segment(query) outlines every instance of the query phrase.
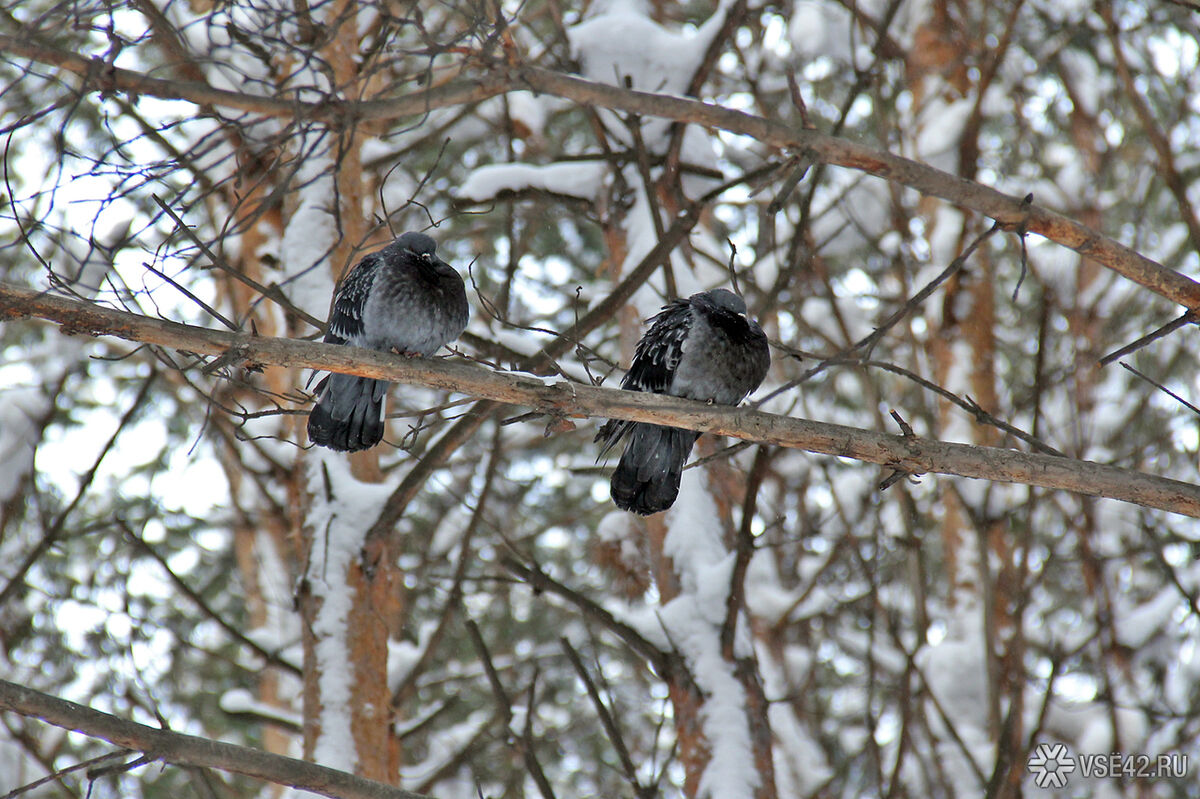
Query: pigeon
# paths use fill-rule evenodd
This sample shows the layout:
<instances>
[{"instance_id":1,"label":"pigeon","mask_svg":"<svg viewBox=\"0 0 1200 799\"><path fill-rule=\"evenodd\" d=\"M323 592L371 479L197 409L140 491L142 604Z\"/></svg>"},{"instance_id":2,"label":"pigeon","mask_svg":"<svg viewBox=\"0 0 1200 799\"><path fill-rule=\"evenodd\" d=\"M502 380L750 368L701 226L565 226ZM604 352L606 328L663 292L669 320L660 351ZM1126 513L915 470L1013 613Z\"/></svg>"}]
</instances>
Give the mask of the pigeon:
<instances>
[{"instance_id":1,"label":"pigeon","mask_svg":"<svg viewBox=\"0 0 1200 799\"><path fill-rule=\"evenodd\" d=\"M424 233L406 232L382 250L365 256L350 272L336 292L324 342L384 351L396 350L406 357L428 357L460 335L468 323L469 308L463 279L457 271L435 255L436 242ZM383 407L388 381L330 372L316 387L317 402L310 414L307 427L311 442L338 451L360 451L380 443L384 432Z\"/></svg>"},{"instance_id":2,"label":"pigeon","mask_svg":"<svg viewBox=\"0 0 1200 799\"><path fill-rule=\"evenodd\" d=\"M767 338L758 324L748 317L744 300L726 289L715 289L670 302L651 321L651 327L638 343L631 365L621 384L622 389L663 394L725 405L735 405L759 386L769 369L770 357ZM699 434L690 430L622 420L608 420L599 430L594 441L603 443L598 460L625 438L629 440L611 479L610 494L620 509L647 516L670 508L678 494L683 467Z\"/></svg>"}]
</instances>

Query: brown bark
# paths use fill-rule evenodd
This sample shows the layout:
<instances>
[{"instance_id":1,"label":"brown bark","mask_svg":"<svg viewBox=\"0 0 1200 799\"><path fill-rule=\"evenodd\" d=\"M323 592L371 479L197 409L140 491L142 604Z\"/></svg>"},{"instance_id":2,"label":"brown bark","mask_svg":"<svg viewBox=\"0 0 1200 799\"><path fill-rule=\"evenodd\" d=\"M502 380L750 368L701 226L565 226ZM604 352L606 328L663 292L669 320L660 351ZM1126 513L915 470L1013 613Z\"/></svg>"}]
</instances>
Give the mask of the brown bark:
<instances>
[{"instance_id":1,"label":"brown bark","mask_svg":"<svg viewBox=\"0 0 1200 799\"><path fill-rule=\"evenodd\" d=\"M347 574L337 575L332 583L349 591L351 603L344 627L348 662L344 666L352 671L348 707L358 775L393 784L399 777L400 748L392 733L392 714L387 673L388 641L391 628L398 627L403 611L402 578L397 569L395 552L374 562L374 574L368 578L357 558L346 564ZM358 259L369 236L367 220L362 212L368 193L361 157L363 133L356 125L340 129L332 176L336 196L329 199L339 234L332 247L329 262L335 281L344 276ZM357 58L359 45L355 5L349 0L339 0L328 7L325 23L331 34L321 53L331 68L334 84L341 97L360 97L367 89L359 83ZM310 757L321 731L316 724L319 711L329 699L321 695L320 663L311 653L319 643L313 624L322 610L318 600L312 596L301 608L306 635L305 706L305 753ZM375 484L383 480L377 450L350 454L350 472L357 480ZM316 545L327 532L304 525L311 546Z\"/></svg>"}]
</instances>

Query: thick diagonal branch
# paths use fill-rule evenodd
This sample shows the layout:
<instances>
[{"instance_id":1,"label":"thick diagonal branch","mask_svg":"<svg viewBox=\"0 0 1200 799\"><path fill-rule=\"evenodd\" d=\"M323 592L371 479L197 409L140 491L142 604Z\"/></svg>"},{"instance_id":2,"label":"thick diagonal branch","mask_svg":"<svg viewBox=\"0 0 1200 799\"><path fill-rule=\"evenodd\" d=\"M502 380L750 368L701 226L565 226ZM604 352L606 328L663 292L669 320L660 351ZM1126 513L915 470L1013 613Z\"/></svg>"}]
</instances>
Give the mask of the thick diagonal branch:
<instances>
[{"instance_id":1,"label":"thick diagonal branch","mask_svg":"<svg viewBox=\"0 0 1200 799\"><path fill-rule=\"evenodd\" d=\"M246 747L150 727L51 696L17 684L0 680L0 709L43 720L55 726L105 740L130 750L142 752L157 760L177 765L219 769L305 790L338 799L430 799L425 796L323 766Z\"/></svg>"},{"instance_id":2,"label":"thick diagonal branch","mask_svg":"<svg viewBox=\"0 0 1200 799\"><path fill-rule=\"evenodd\" d=\"M737 408L714 406L667 396L603 388L518 373L500 373L477 365L430 359L408 359L361 349L286 339L256 337L180 324L6 285L0 283L0 320L35 317L59 324L68 333L115 336L124 339L222 359L232 365L245 363L330 370L454 391L500 403L527 406L554 416L605 417L662 424L864 461L913 474L932 472L1069 491L1085 495L1105 497L1200 518L1200 486L1089 461L901 436Z\"/></svg>"},{"instance_id":3,"label":"thick diagonal branch","mask_svg":"<svg viewBox=\"0 0 1200 799\"><path fill-rule=\"evenodd\" d=\"M337 99L308 103L225 90L193 81L171 81L108 65L100 61L22 38L0 34L0 52L73 72L84 79L86 90L119 91L235 109L267 116L308 118L348 126L367 120L392 120L426 113L434 109L476 102L510 91L529 89L582 104L725 130L829 164L863 171L985 215L1007 227L1035 233L1076 251L1152 291L1192 310L1200 310L1200 284L1068 217L928 165L844 139L694 99L643 92L587 80L557 71L499 61L482 61L483 72L427 90L393 97L358 101Z\"/></svg>"}]
</instances>

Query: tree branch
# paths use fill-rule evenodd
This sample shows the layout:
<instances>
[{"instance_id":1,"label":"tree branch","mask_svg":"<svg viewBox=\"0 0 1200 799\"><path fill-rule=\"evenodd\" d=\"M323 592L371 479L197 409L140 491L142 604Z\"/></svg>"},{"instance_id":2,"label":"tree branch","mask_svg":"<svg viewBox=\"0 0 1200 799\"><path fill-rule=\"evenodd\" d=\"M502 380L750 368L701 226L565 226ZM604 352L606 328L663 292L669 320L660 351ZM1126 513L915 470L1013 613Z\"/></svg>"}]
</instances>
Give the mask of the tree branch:
<instances>
[{"instance_id":1,"label":"tree branch","mask_svg":"<svg viewBox=\"0 0 1200 799\"><path fill-rule=\"evenodd\" d=\"M1157 294L1190 309L1200 311L1200 284L1068 217L922 163L841 138L697 100L638 91L600 83L548 69L480 59L481 73L423 91L381 99L360 101L331 99L310 103L222 90L203 83L159 79L18 37L0 34L0 52L67 70L85 78L85 89L127 92L240 110L269 116L302 117L333 124L352 125L365 120L389 120L425 113L434 109L476 102L510 91L529 89L587 105L722 129L829 164L863 171L986 215L1007 228L1036 233L1080 253Z\"/></svg>"},{"instance_id":2,"label":"tree branch","mask_svg":"<svg viewBox=\"0 0 1200 799\"><path fill-rule=\"evenodd\" d=\"M349 347L277 338L262 338L165 321L0 283L0 319L35 317L58 323L65 332L104 335L220 358L227 364L273 365L328 370L464 393L494 402L526 406L554 416L605 417L668 425L763 443L855 459L914 474L932 472L1041 487L1115 499L1200 518L1200 486L1130 470L1082 460L888 434L731 407L714 406L668 396L603 388L517 373L494 372L480 366L435 359L404 359L388 354Z\"/></svg>"},{"instance_id":3,"label":"tree branch","mask_svg":"<svg viewBox=\"0 0 1200 799\"><path fill-rule=\"evenodd\" d=\"M308 102L220 89L200 81L163 79L107 64L97 56L91 58L35 42L28 38L0 34L0 52L7 58L25 58L38 63L54 66L82 77L85 91L119 91L165 99L183 100L201 106L219 107L274 117L297 117L332 123L352 124L363 120L387 120L422 114L434 109L478 102L516 88L511 78L501 73L447 84L425 91L383 99L365 101L328 99L317 102Z\"/></svg>"},{"instance_id":4,"label":"tree branch","mask_svg":"<svg viewBox=\"0 0 1200 799\"><path fill-rule=\"evenodd\" d=\"M824 163L860 170L985 214L1008 229L1024 228L1070 248L1158 294L1191 309L1200 308L1200 284L1069 218L983 185L906 158L807 128L798 129L783 123L700 101L619 88L540 68L522 67L516 71L525 87L582 103L638 114L667 118L708 126L751 137L765 144L801 153Z\"/></svg>"},{"instance_id":5,"label":"tree branch","mask_svg":"<svg viewBox=\"0 0 1200 799\"><path fill-rule=\"evenodd\" d=\"M107 741L130 750L143 752L154 759L177 765L220 769L341 799L429 799L425 796L316 764L240 746L155 728L123 719L0 679L0 709L43 720L53 725Z\"/></svg>"}]
</instances>

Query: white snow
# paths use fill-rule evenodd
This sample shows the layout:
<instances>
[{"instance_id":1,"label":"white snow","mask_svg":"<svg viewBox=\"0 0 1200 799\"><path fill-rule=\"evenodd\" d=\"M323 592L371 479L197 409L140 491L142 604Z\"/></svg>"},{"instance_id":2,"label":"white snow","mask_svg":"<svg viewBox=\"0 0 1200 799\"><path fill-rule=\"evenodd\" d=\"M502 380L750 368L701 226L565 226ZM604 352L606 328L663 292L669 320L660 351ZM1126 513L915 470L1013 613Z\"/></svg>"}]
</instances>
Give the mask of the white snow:
<instances>
[{"instance_id":1,"label":"white snow","mask_svg":"<svg viewBox=\"0 0 1200 799\"><path fill-rule=\"evenodd\" d=\"M1118 749L1125 752L1139 752L1147 731L1146 717L1139 709L1128 707L1111 708L1107 702L1068 702L1055 698L1050 703L1046 714L1045 723L1047 732L1069 743L1074 751L1085 754L1106 754ZM1118 735L1113 735L1113 721L1115 715ZM1114 737L1119 738L1120 746L1114 746Z\"/></svg>"},{"instance_id":2,"label":"white snow","mask_svg":"<svg viewBox=\"0 0 1200 799\"><path fill-rule=\"evenodd\" d=\"M782 797L811 795L832 776L832 771L822 750L805 724L797 715L791 702L772 702L768 711L771 730L775 740L773 758L778 794ZM802 651L800 658L806 660L805 665L790 676L787 672L788 662L786 653L783 662L776 661L775 657L763 647L759 647L759 661L765 695L770 698L785 696L792 686L802 684L802 675L807 672L807 663L811 661L812 654L810 650L794 646L788 649ZM747 574L747 594L753 579Z\"/></svg>"},{"instance_id":3,"label":"white snow","mask_svg":"<svg viewBox=\"0 0 1200 799\"><path fill-rule=\"evenodd\" d=\"M441 558L450 557L450 553L455 550L465 533L470 520L471 513L466 507L457 506L450 511L448 518L444 518L438 526L430 543L429 547L430 557Z\"/></svg>"},{"instance_id":4,"label":"white snow","mask_svg":"<svg viewBox=\"0 0 1200 799\"><path fill-rule=\"evenodd\" d=\"M702 712L702 727L713 754L701 777L700 796L728 798L751 797L760 779L754 764L744 689L733 673L733 664L721 657L720 634L725 615L734 555L725 549L721 524L703 469L685 470L678 498L666 515L667 532L662 549L672 560L681 585L681 593L661 608L658 616L670 642L681 651L706 700ZM744 623L738 625L734 649L737 656L746 656L751 645Z\"/></svg>"},{"instance_id":5,"label":"white snow","mask_svg":"<svg viewBox=\"0 0 1200 799\"><path fill-rule=\"evenodd\" d=\"M1069 80L1073 100L1082 112L1094 117L1099 111L1103 92L1111 83L1111 73L1101 72L1094 55L1072 48L1065 48L1058 54L1066 76Z\"/></svg>"},{"instance_id":6,"label":"white snow","mask_svg":"<svg viewBox=\"0 0 1200 799\"><path fill-rule=\"evenodd\" d=\"M1151 599L1114 614L1113 621L1119 642L1136 651L1147 645L1150 640L1163 632L1177 611L1182 609L1182 599L1176 586L1167 586ZM1127 604L1122 598L1121 605Z\"/></svg>"},{"instance_id":7,"label":"white snow","mask_svg":"<svg viewBox=\"0 0 1200 799\"><path fill-rule=\"evenodd\" d=\"M0 774L5 775L6 789L31 783L44 777L48 772L30 753L27 745L11 740L6 729L0 732ZM60 796L53 781L22 795L37 799L44 799Z\"/></svg>"},{"instance_id":8,"label":"white snow","mask_svg":"<svg viewBox=\"0 0 1200 799\"><path fill-rule=\"evenodd\" d=\"M792 47L799 56L812 58L824 56L845 63L854 63L855 44L860 45L865 41L861 32L855 32L853 18L845 7L822 0L797 0L793 7L788 27L788 37Z\"/></svg>"},{"instance_id":9,"label":"white snow","mask_svg":"<svg viewBox=\"0 0 1200 799\"><path fill-rule=\"evenodd\" d=\"M491 723L491 709L482 709L475 712L465 721L441 730L429 740L426 758L421 761L403 765L401 769L401 786L407 788L414 788L452 759L487 726ZM450 796L475 796L468 784L466 793L454 793L451 787L440 790L439 795Z\"/></svg>"},{"instance_id":10,"label":"white snow","mask_svg":"<svg viewBox=\"0 0 1200 799\"><path fill-rule=\"evenodd\" d=\"M1093 7L1093 3L1088 0L1042 0L1034 4L1037 8L1036 12L1031 9L1031 13L1040 13L1044 13L1058 25L1067 26L1080 23L1088 12Z\"/></svg>"},{"instance_id":11,"label":"white snow","mask_svg":"<svg viewBox=\"0 0 1200 799\"><path fill-rule=\"evenodd\" d=\"M36 388L22 387L8 390L0 394L0 462L5 463L5 468L0 470L0 503L6 503L12 499L25 480L33 471L39 432L36 426L50 412L50 400Z\"/></svg>"},{"instance_id":12,"label":"white snow","mask_svg":"<svg viewBox=\"0 0 1200 799\"><path fill-rule=\"evenodd\" d=\"M796 604L798 597L796 593L783 588L775 570L775 557L772 552L765 550L757 550L748 564L745 585L745 600L747 607L754 617L767 625L772 626L781 621L786 613Z\"/></svg>"},{"instance_id":13,"label":"white snow","mask_svg":"<svg viewBox=\"0 0 1200 799\"><path fill-rule=\"evenodd\" d=\"M573 54L582 62L583 74L591 80L621 86L630 78L634 89L665 94L682 94L703 59L704 51L724 20L724 8L719 9L702 27L694 31L670 31L646 16L633 0L610 0L594 4L599 12L567 30Z\"/></svg>"},{"instance_id":14,"label":"white snow","mask_svg":"<svg viewBox=\"0 0 1200 799\"><path fill-rule=\"evenodd\" d=\"M631 515L615 509L604 516L597 528L597 535L600 540L607 543L614 543L618 544L621 561L626 565L633 566L640 564L642 556L638 549L636 537L641 533L633 527Z\"/></svg>"},{"instance_id":15,"label":"white snow","mask_svg":"<svg viewBox=\"0 0 1200 799\"><path fill-rule=\"evenodd\" d=\"M281 244L280 261L287 275L286 281L281 281L283 289L291 301L308 313L320 319L327 318L334 285L328 259L337 235L335 220L332 213L335 194L330 159L324 153L307 155L307 163L299 170L298 181L301 185L299 204L286 226ZM319 139L319 134L309 134L308 139ZM313 146L322 146L314 140Z\"/></svg>"},{"instance_id":16,"label":"white snow","mask_svg":"<svg viewBox=\"0 0 1200 799\"><path fill-rule=\"evenodd\" d=\"M914 146L915 158L945 171L954 169L958 158L958 150L963 131L974 105L974 100L970 98L959 98L949 102L938 97L925 104L917 124L918 133Z\"/></svg>"},{"instance_id":17,"label":"white snow","mask_svg":"<svg viewBox=\"0 0 1200 799\"><path fill-rule=\"evenodd\" d=\"M723 536L715 503L708 489L707 482L701 469L684 470L678 497L666 516L668 531L663 543L663 553L672 559L684 593L697 593L702 590L701 582L713 564L722 562L729 554L723 543Z\"/></svg>"},{"instance_id":18,"label":"white snow","mask_svg":"<svg viewBox=\"0 0 1200 799\"><path fill-rule=\"evenodd\" d=\"M56 264L56 276L66 282L70 290L54 285L51 290L70 296L80 296L93 299L105 285L105 278L114 267L113 249L128 233L132 223L132 211L121 210L106 226L104 232L94 232L90 240L68 237L61 244L66 263Z\"/></svg>"},{"instance_id":19,"label":"white snow","mask_svg":"<svg viewBox=\"0 0 1200 799\"><path fill-rule=\"evenodd\" d=\"M607 605L617 618L629 624L659 649L680 651L705 699L701 714L702 729L711 751L711 758L702 775L699 796L735 799L752 796L759 780L751 740L744 689L733 673L733 664L723 658L719 637L724 620L734 555L725 548L720 520L703 469L685 470L678 498L665 517L667 532L663 546L664 554L671 558L680 583L681 593L660 607L642 604L631 606L611 600ZM734 653L738 658L749 655L752 645L743 617L735 630ZM606 520L607 535L619 536L618 522Z\"/></svg>"},{"instance_id":20,"label":"white snow","mask_svg":"<svg viewBox=\"0 0 1200 799\"><path fill-rule=\"evenodd\" d=\"M351 476L347 459L315 448L307 460L308 488L314 498L308 520L314 535L306 577L318 607L312 626L320 703L318 718L320 733L314 748L314 762L347 771L353 771L358 758L350 725L351 683L354 677L348 645L346 624L353 602L352 590L346 581L351 562L359 557L365 533L392 490L388 485L361 483ZM326 498L325 472L328 476L332 498Z\"/></svg>"},{"instance_id":21,"label":"white snow","mask_svg":"<svg viewBox=\"0 0 1200 799\"><path fill-rule=\"evenodd\" d=\"M712 17L696 30L669 30L648 17L635 0L611 0L593 5L597 13L568 29L567 33L573 55L581 62L584 76L591 80L623 87L628 78L635 90L672 95L682 95L702 62L705 51L724 20L727 3L723 0ZM645 121L642 134L646 146L653 151L662 146L671 123L665 120L655 119ZM616 117L607 113L602 115L611 131L616 135L625 127Z\"/></svg>"},{"instance_id":22,"label":"white snow","mask_svg":"<svg viewBox=\"0 0 1200 799\"><path fill-rule=\"evenodd\" d=\"M963 229L964 218L962 212L946 204L940 204L933 219L926 230L932 262L937 265L939 271L947 268L960 253L960 241Z\"/></svg>"},{"instance_id":23,"label":"white snow","mask_svg":"<svg viewBox=\"0 0 1200 799\"><path fill-rule=\"evenodd\" d=\"M562 195L592 200L602 183L607 166L601 161L580 161L537 165L518 163L495 164L483 166L473 170L458 191L459 198L479 202L493 199L503 192L536 189Z\"/></svg>"},{"instance_id":24,"label":"white snow","mask_svg":"<svg viewBox=\"0 0 1200 799\"><path fill-rule=\"evenodd\" d=\"M949 621L950 633L937 644L918 650L915 659L930 689L937 698L946 720L930 702L926 713L932 722L931 727L938 739L937 747L948 776L954 783L957 795L973 795L982 787L967 757L986 775L990 773L996 755L988 732L987 643L981 625L981 612L977 604L961 599ZM965 749L945 730L945 722L952 724Z\"/></svg>"},{"instance_id":25,"label":"white snow","mask_svg":"<svg viewBox=\"0 0 1200 799\"><path fill-rule=\"evenodd\" d=\"M300 715L277 706L260 700L244 689L231 689L222 694L218 704L222 711L232 714L253 714L264 718L277 720L289 725L300 727L303 723Z\"/></svg>"},{"instance_id":26,"label":"white snow","mask_svg":"<svg viewBox=\"0 0 1200 799\"><path fill-rule=\"evenodd\" d=\"M389 688L394 691L408 676L421 657L428 646L437 625L436 621L430 620L421 625L417 643L406 640L388 640L388 652L387 671Z\"/></svg>"},{"instance_id":27,"label":"white snow","mask_svg":"<svg viewBox=\"0 0 1200 799\"><path fill-rule=\"evenodd\" d=\"M496 123L503 122L506 104L509 118L516 124L518 135L524 134L536 136L541 136L545 129L548 117L552 110L567 105L559 98L536 95L529 91L522 90L510 92L500 97L492 98L480 104L477 113L482 117Z\"/></svg>"},{"instance_id":28,"label":"white snow","mask_svg":"<svg viewBox=\"0 0 1200 799\"><path fill-rule=\"evenodd\" d=\"M848 256L859 251L864 241L877 239L892 228L891 210L892 204L890 188L886 181L871 175L843 169L832 169L827 172L825 180L815 193L812 216L812 235L823 255L831 256Z\"/></svg>"}]
</instances>

